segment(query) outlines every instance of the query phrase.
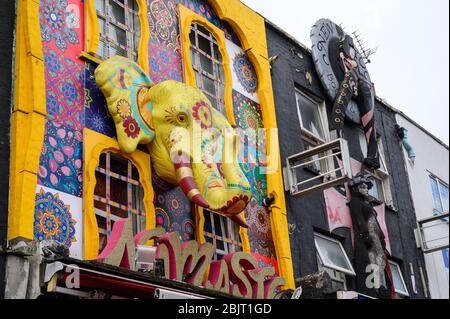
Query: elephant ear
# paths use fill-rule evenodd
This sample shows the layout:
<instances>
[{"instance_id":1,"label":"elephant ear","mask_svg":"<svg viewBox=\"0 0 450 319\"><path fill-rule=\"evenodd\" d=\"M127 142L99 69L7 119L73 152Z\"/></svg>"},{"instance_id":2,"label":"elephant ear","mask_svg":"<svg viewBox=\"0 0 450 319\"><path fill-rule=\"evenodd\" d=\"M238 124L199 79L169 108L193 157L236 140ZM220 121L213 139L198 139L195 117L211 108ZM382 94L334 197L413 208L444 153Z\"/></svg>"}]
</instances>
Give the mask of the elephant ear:
<instances>
[{"instance_id":1,"label":"elephant ear","mask_svg":"<svg viewBox=\"0 0 450 319\"><path fill-rule=\"evenodd\" d=\"M127 153L131 153L135 151L139 144L148 144L154 139L155 133L152 114L153 108L152 104L147 98L149 90L153 85L150 79L140 67L135 63L123 57L115 56L105 61L99 65L95 72L95 79L98 86L106 98L108 110L115 123L116 129L117 137L121 150Z\"/></svg>"}]
</instances>

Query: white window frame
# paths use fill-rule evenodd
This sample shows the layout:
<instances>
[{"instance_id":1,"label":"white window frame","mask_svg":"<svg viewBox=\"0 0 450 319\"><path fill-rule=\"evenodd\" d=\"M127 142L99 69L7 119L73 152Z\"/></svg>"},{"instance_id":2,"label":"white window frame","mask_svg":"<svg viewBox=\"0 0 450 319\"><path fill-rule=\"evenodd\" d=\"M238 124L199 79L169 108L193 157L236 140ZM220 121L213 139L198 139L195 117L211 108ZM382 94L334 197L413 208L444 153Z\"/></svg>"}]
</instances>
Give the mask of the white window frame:
<instances>
[{"instance_id":1,"label":"white window frame","mask_svg":"<svg viewBox=\"0 0 450 319\"><path fill-rule=\"evenodd\" d=\"M438 186L438 190L439 198L442 209L442 211L440 211L435 207L433 207L433 213L434 212L438 212L441 214L449 213L447 212L449 211L445 211L444 208L443 196L442 195L440 185L441 185L449 189L449 185L435 175L431 173L429 173L429 177L430 181L431 179L437 182ZM434 206L434 198L432 189L431 180L430 182L431 194L433 202L433 206Z\"/></svg>"},{"instance_id":2,"label":"white window frame","mask_svg":"<svg viewBox=\"0 0 450 319\"><path fill-rule=\"evenodd\" d=\"M318 254L323 265L326 268L332 269L350 276L356 276L356 274L352 264L342 244L339 240L334 239L318 233L314 233L314 240L317 254ZM316 240L317 236L325 240L336 243L339 245L340 249L343 254L348 265L350 269L348 269L342 268L333 264L326 264L324 261L325 259L323 255L322 256L322 251L318 244Z\"/></svg>"},{"instance_id":3,"label":"white window frame","mask_svg":"<svg viewBox=\"0 0 450 319\"><path fill-rule=\"evenodd\" d=\"M299 89L295 87L295 93L297 112L302 135L302 139L306 139L309 143L317 145L323 144L329 142L330 140L329 128L327 115L325 102L323 101L319 102L306 93ZM297 94L301 94L305 98L314 104L317 105L320 119L321 128L324 135L324 139L315 135L315 134L303 127L303 124L301 112L301 108L298 102Z\"/></svg>"},{"instance_id":4,"label":"white window frame","mask_svg":"<svg viewBox=\"0 0 450 319\"><path fill-rule=\"evenodd\" d=\"M393 283L395 292L399 295L407 297L410 297L409 291L403 276L403 274L401 270L400 265L396 262L392 260L388 260L389 263L391 268L394 267L396 268L400 276L400 278L404 287L405 287L406 291L401 290L396 288L394 282Z\"/></svg>"},{"instance_id":5,"label":"white window frame","mask_svg":"<svg viewBox=\"0 0 450 319\"><path fill-rule=\"evenodd\" d=\"M308 145L306 149L310 149L327 143L331 140L330 136L328 119L327 114L325 101L319 101L315 99L309 95L298 88L295 88L295 95L297 111L298 119L300 127L302 140L308 144L310 144L313 146ZM301 110L301 106L299 105L297 96L298 94L302 95L306 99L317 106L320 122L322 133L323 131L324 138L317 136L304 127L303 124ZM334 167L333 158L329 158L319 162L320 168L320 172L324 172L329 170L333 165Z\"/></svg>"}]
</instances>

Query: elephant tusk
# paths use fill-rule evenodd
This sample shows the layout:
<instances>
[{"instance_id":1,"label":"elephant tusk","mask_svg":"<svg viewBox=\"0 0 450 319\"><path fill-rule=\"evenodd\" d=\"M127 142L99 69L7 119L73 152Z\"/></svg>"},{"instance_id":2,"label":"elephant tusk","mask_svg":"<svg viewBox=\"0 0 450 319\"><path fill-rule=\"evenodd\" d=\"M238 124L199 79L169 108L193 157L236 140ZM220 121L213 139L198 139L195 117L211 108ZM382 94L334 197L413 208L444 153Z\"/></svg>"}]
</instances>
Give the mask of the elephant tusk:
<instances>
[{"instance_id":1,"label":"elephant tusk","mask_svg":"<svg viewBox=\"0 0 450 319\"><path fill-rule=\"evenodd\" d=\"M189 157L184 154L180 154L182 155L177 155L174 164L176 172L176 176L178 184L182 190L189 200L198 205L207 209L211 206L207 202L202 196L196 184L193 176L192 165Z\"/></svg>"},{"instance_id":2,"label":"elephant tusk","mask_svg":"<svg viewBox=\"0 0 450 319\"><path fill-rule=\"evenodd\" d=\"M229 217L231 220L240 226L244 228L249 228L248 224L245 222L241 216L242 215L237 215Z\"/></svg>"}]
</instances>

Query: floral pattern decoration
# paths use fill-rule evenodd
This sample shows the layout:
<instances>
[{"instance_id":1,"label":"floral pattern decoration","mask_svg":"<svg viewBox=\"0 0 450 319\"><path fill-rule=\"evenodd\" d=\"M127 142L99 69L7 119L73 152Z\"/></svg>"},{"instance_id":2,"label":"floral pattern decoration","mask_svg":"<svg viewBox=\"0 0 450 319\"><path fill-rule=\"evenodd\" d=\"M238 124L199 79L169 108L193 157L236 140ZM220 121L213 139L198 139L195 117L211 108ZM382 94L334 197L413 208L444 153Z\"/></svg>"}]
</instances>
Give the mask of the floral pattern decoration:
<instances>
[{"instance_id":1,"label":"floral pattern decoration","mask_svg":"<svg viewBox=\"0 0 450 319\"><path fill-rule=\"evenodd\" d=\"M42 41L50 43L54 40L56 47L64 53L68 47L68 43L73 44L78 44L80 43L77 32L75 30L80 24L79 18L74 11L69 10L67 0L43 0L41 3L40 13L41 19L41 33Z\"/></svg>"},{"instance_id":2,"label":"floral pattern decoration","mask_svg":"<svg viewBox=\"0 0 450 319\"><path fill-rule=\"evenodd\" d=\"M60 198L58 193L54 195L49 192L46 193L42 187L40 191L36 196L34 222L34 236L36 241L53 240L65 245L65 246L70 247L73 243L77 241L75 235L75 226L76 222L72 217L70 210L70 206L66 205Z\"/></svg>"},{"instance_id":3,"label":"floral pattern decoration","mask_svg":"<svg viewBox=\"0 0 450 319\"><path fill-rule=\"evenodd\" d=\"M213 123L212 118L212 111L210 105L204 101L200 101L193 107L192 112L193 117L196 121L200 122L202 129L208 129L212 128Z\"/></svg>"},{"instance_id":4,"label":"floral pattern decoration","mask_svg":"<svg viewBox=\"0 0 450 319\"><path fill-rule=\"evenodd\" d=\"M236 55L233 60L233 67L236 74L239 82L242 86L248 93L253 94L257 92L258 84L256 73L252 64L248 59L246 54L243 52Z\"/></svg>"}]
</instances>

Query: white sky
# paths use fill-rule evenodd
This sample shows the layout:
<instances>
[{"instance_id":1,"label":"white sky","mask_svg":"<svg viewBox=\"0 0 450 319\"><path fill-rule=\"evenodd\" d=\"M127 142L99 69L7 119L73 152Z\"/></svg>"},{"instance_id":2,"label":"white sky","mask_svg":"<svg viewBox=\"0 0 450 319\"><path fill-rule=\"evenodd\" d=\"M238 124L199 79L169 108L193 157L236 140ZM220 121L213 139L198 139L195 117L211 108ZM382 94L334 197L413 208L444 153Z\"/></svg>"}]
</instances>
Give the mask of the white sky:
<instances>
[{"instance_id":1,"label":"white sky","mask_svg":"<svg viewBox=\"0 0 450 319\"><path fill-rule=\"evenodd\" d=\"M280 27L308 47L311 47L310 30L314 23L321 18L328 18L339 24L343 24L348 32L359 30L369 47L379 47L377 53L372 56L372 63L368 65L372 80L376 85L377 95L396 108L402 111L448 145L449 141L449 0L443 0L245 0L240 1Z\"/></svg>"}]
</instances>

